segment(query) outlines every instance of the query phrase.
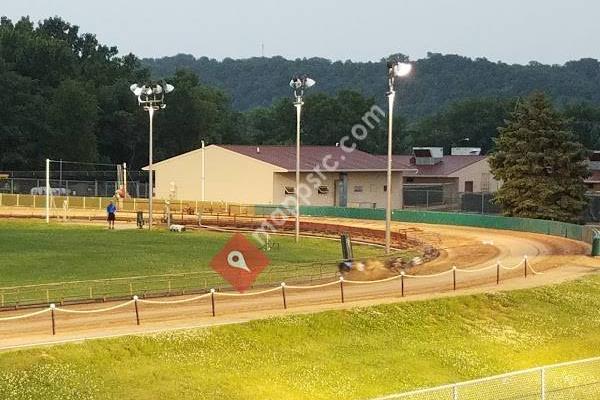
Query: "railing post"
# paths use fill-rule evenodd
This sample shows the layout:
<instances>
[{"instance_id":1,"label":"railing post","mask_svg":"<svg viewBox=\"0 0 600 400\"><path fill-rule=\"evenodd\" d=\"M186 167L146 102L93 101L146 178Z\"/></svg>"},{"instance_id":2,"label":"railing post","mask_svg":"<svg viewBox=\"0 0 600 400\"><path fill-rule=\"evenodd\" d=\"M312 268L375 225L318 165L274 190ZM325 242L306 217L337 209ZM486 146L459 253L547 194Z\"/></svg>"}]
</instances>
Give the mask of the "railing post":
<instances>
[{"instance_id":1,"label":"railing post","mask_svg":"<svg viewBox=\"0 0 600 400\"><path fill-rule=\"evenodd\" d=\"M138 302L138 296L137 295L133 296L133 297L135 309L136 319L136 323L139 327L140 323L139 315Z\"/></svg>"},{"instance_id":2,"label":"railing post","mask_svg":"<svg viewBox=\"0 0 600 400\"><path fill-rule=\"evenodd\" d=\"M541 395L540 399L542 400L546 400L545 380L545 368L542 367L540 371L540 383L541 389L540 391Z\"/></svg>"},{"instance_id":3,"label":"railing post","mask_svg":"<svg viewBox=\"0 0 600 400\"><path fill-rule=\"evenodd\" d=\"M405 272L403 271L401 271L401 297L404 297L405 295L404 282Z\"/></svg>"},{"instance_id":4,"label":"railing post","mask_svg":"<svg viewBox=\"0 0 600 400\"><path fill-rule=\"evenodd\" d=\"M215 317L215 289L213 288L210 289L211 296L211 300L212 316Z\"/></svg>"},{"instance_id":5,"label":"railing post","mask_svg":"<svg viewBox=\"0 0 600 400\"><path fill-rule=\"evenodd\" d=\"M496 265L496 284L499 285L500 279L500 262L498 261Z\"/></svg>"},{"instance_id":6,"label":"railing post","mask_svg":"<svg viewBox=\"0 0 600 400\"><path fill-rule=\"evenodd\" d=\"M343 303L345 302L344 295L344 280L343 276L340 276L339 283L340 281L340 289L341 299L341 303Z\"/></svg>"},{"instance_id":7,"label":"railing post","mask_svg":"<svg viewBox=\"0 0 600 400\"><path fill-rule=\"evenodd\" d=\"M284 309L287 309L286 292L285 287L286 289L286 285L285 282L282 282L281 284L282 296Z\"/></svg>"},{"instance_id":8,"label":"railing post","mask_svg":"<svg viewBox=\"0 0 600 400\"><path fill-rule=\"evenodd\" d=\"M50 304L51 314L52 332L53 337L56 333L55 326L55 308L56 308L55 304Z\"/></svg>"},{"instance_id":9,"label":"railing post","mask_svg":"<svg viewBox=\"0 0 600 400\"><path fill-rule=\"evenodd\" d=\"M457 267L455 266L453 266L453 289L455 292L457 287L456 282L456 273Z\"/></svg>"}]
</instances>

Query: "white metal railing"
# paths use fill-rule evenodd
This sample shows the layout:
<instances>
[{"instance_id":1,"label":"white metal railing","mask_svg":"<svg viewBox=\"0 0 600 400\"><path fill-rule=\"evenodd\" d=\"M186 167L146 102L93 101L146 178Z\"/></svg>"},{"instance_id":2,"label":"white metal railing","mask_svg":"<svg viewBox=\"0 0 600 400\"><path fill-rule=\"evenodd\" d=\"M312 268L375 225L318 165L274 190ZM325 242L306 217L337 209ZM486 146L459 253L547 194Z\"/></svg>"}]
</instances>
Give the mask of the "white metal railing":
<instances>
[{"instance_id":1,"label":"white metal railing","mask_svg":"<svg viewBox=\"0 0 600 400\"><path fill-rule=\"evenodd\" d=\"M380 397L373 400L585 400L600 399L600 357L587 359L528 369L480 379L451 384Z\"/></svg>"}]
</instances>

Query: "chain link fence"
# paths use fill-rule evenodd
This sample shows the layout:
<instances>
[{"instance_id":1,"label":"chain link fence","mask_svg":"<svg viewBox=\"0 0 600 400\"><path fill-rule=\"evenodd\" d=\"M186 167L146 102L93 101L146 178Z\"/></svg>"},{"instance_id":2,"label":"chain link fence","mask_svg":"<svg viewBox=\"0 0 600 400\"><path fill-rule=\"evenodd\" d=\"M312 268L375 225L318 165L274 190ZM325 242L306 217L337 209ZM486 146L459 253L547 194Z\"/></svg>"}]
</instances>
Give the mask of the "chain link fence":
<instances>
[{"instance_id":1,"label":"chain link fence","mask_svg":"<svg viewBox=\"0 0 600 400\"><path fill-rule=\"evenodd\" d=\"M50 179L50 186L61 194L67 196L106 197L112 197L120 186L116 180L102 180ZM45 193L46 179L38 178L7 178L0 180L0 193L8 194L37 195ZM128 193L133 197L147 197L148 193L148 183L139 181L129 181L127 185Z\"/></svg>"},{"instance_id":2,"label":"chain link fence","mask_svg":"<svg viewBox=\"0 0 600 400\"><path fill-rule=\"evenodd\" d=\"M426 211L435 211L458 212L482 214L502 214L502 207L494 202L494 192L456 192L446 189L443 185L421 186L419 187L409 186L405 186L403 193L404 205L404 209L412 209ZM589 202L588 205L584 211L582 217L588 223L600 222L600 195L591 193L586 196Z\"/></svg>"},{"instance_id":3,"label":"chain link fence","mask_svg":"<svg viewBox=\"0 0 600 400\"><path fill-rule=\"evenodd\" d=\"M51 303L64 304L72 304L114 300L129 298L135 294L145 297L177 296L208 292L210 288L221 289L230 289L230 285L218 274L212 271L197 272L92 280L50 283L46 284L16 286L12 287L0 287L0 310L47 305ZM258 288L276 285L283 281L291 283L317 283L337 277L339 261L326 261L317 263L272 266L264 270L259 276L252 288Z\"/></svg>"},{"instance_id":4,"label":"chain link fence","mask_svg":"<svg viewBox=\"0 0 600 400\"><path fill-rule=\"evenodd\" d=\"M585 400L600 399L600 357L530 369L481 379L382 397L376 400Z\"/></svg>"}]
</instances>

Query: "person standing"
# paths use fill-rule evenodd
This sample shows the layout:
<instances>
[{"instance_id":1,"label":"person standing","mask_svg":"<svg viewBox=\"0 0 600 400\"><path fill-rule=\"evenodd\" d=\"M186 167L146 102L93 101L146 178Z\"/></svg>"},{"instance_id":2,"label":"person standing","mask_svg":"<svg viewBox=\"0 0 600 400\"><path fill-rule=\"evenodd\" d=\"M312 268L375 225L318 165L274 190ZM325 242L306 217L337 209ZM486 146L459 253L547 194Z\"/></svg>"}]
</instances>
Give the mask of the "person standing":
<instances>
[{"instance_id":1,"label":"person standing","mask_svg":"<svg viewBox=\"0 0 600 400\"><path fill-rule=\"evenodd\" d=\"M113 229L114 231L115 214L117 210L116 206L114 205L112 201L110 201L109 204L106 209L107 213L108 229Z\"/></svg>"}]
</instances>

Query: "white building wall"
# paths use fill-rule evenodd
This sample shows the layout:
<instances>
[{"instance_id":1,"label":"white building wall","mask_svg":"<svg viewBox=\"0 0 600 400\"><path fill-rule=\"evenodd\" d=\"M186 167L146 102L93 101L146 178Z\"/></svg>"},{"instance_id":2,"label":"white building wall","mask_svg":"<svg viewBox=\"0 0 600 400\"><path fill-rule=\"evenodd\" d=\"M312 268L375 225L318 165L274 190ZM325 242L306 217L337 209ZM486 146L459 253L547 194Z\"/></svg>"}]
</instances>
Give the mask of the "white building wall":
<instances>
[{"instance_id":1,"label":"white building wall","mask_svg":"<svg viewBox=\"0 0 600 400\"><path fill-rule=\"evenodd\" d=\"M385 172L347 172L347 197L348 207L386 208L386 194L384 190L387 176ZM317 184L314 180L318 175L312 173L312 180L309 173L300 173L301 184L308 184L311 190L303 205L326 206L335 206L335 180L341 180L339 171L334 173L324 173L325 179L321 179L320 184L328 187L328 194L319 194L316 188ZM294 194L285 196L285 186L295 187L295 172L276 173L274 178L273 191L273 197L275 204L293 204ZM392 176L392 187L393 192L392 207L398 209L402 207L402 172L394 172ZM290 198L286 202L286 197Z\"/></svg>"},{"instance_id":2,"label":"white building wall","mask_svg":"<svg viewBox=\"0 0 600 400\"><path fill-rule=\"evenodd\" d=\"M271 165L217 146L206 146L205 163L206 167L205 182L205 200L231 202L250 204L273 204L273 173L278 169ZM162 162L155 166L155 197L164 199L201 200L202 196L201 184L202 168L202 150L199 149Z\"/></svg>"},{"instance_id":3,"label":"white building wall","mask_svg":"<svg viewBox=\"0 0 600 400\"><path fill-rule=\"evenodd\" d=\"M465 192L465 182L469 181L473 181L473 192L496 192L502 183L496 180L491 173L489 163L487 157L462 169L448 176L458 178L458 188L459 192Z\"/></svg>"}]
</instances>

